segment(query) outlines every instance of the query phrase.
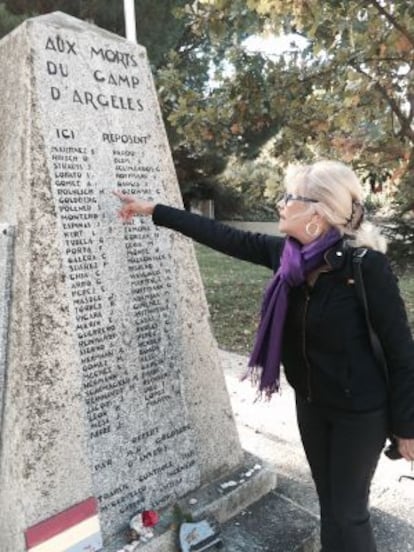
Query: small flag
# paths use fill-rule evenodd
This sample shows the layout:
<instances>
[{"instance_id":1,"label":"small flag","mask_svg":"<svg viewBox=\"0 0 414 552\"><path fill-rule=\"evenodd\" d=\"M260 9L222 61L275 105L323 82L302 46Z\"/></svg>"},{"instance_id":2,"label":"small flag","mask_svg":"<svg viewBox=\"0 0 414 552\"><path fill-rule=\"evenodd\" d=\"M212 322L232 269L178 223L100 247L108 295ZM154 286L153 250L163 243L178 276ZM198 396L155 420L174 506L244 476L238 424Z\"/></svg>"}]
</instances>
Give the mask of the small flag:
<instances>
[{"instance_id":1,"label":"small flag","mask_svg":"<svg viewBox=\"0 0 414 552\"><path fill-rule=\"evenodd\" d=\"M39 523L25 531L26 543L26 548L28 552L95 552L102 550L103 546L97 508L97 500L92 497L46 520Z\"/></svg>"}]
</instances>

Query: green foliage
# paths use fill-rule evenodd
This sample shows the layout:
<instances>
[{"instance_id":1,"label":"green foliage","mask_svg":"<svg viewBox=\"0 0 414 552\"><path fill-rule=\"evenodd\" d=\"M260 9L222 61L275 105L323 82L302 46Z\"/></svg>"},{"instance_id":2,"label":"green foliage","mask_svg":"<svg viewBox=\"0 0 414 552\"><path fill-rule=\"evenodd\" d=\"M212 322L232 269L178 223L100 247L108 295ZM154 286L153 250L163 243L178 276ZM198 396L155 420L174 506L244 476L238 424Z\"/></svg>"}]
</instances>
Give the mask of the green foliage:
<instances>
[{"instance_id":1,"label":"green foliage","mask_svg":"<svg viewBox=\"0 0 414 552\"><path fill-rule=\"evenodd\" d=\"M219 2L217 6L200 2L189 3L178 13L185 18L189 41L187 46L171 53L166 63L157 74L158 89L164 113L169 124L174 129L176 142L199 152L219 149L226 155L236 152L240 155L255 157L263 145L280 127L280 113L274 109L272 114L269 100L273 92L266 89L273 84L267 77L269 61L260 55L246 53L242 42L250 33L262 31L263 21L247 9L245 1L238 0L231 2Z\"/></svg>"},{"instance_id":2,"label":"green foliage","mask_svg":"<svg viewBox=\"0 0 414 552\"><path fill-rule=\"evenodd\" d=\"M282 187L282 176L280 168L272 159L264 154L254 160L232 157L226 169L220 177L219 181L223 189L233 192L233 197L239 198L238 202L233 201L225 213L221 213L223 206L223 198L219 198L218 218L228 218L247 220L275 220L275 202L274 198L280 195Z\"/></svg>"},{"instance_id":3,"label":"green foliage","mask_svg":"<svg viewBox=\"0 0 414 552\"><path fill-rule=\"evenodd\" d=\"M258 322L262 293L267 280L271 277L271 273L268 269L242 261L236 260L200 245L196 245L196 251L209 306L213 331L220 347L235 352L246 353L251 349Z\"/></svg>"},{"instance_id":4,"label":"green foliage","mask_svg":"<svg viewBox=\"0 0 414 552\"><path fill-rule=\"evenodd\" d=\"M393 180L406 208L414 208L414 202L411 191L414 172L413 124L414 114L414 57L414 4L404 1L385 1L373 0L363 3L351 0L321 1L307 2L303 0L246 0L247 9L256 14L276 34L283 32L297 32L309 41L306 49L284 58L286 71L280 73L279 87L273 88L275 95L269 97L272 116L277 108L276 103L283 107L282 127L275 140L274 153L284 162L294 159L311 159L317 156L339 158L352 163L358 169L385 168L391 170ZM203 4L229 10L228 2L204 0ZM275 67L266 70L265 81L274 78Z\"/></svg>"},{"instance_id":5,"label":"green foliage","mask_svg":"<svg viewBox=\"0 0 414 552\"><path fill-rule=\"evenodd\" d=\"M7 34L23 21L24 17L16 15L9 10L5 3L0 3L0 37L1 37Z\"/></svg>"},{"instance_id":6,"label":"green foliage","mask_svg":"<svg viewBox=\"0 0 414 552\"><path fill-rule=\"evenodd\" d=\"M185 512L182 509L178 503L176 503L173 507L173 522L178 528L181 524L186 522L189 523L193 522L193 518L191 513Z\"/></svg>"}]
</instances>

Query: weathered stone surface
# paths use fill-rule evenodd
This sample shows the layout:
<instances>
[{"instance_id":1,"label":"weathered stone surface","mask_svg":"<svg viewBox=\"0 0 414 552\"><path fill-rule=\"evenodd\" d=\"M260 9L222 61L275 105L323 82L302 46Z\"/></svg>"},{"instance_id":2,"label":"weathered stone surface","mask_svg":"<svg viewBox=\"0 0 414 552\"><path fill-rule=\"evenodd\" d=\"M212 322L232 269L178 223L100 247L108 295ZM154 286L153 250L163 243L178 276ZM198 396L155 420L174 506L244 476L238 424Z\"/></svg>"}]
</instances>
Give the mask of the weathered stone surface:
<instances>
[{"instance_id":1,"label":"weathered stone surface","mask_svg":"<svg viewBox=\"0 0 414 552\"><path fill-rule=\"evenodd\" d=\"M7 350L8 324L11 296L12 273L13 251L13 245L14 233L13 228L7 224L0 224L0 434L1 436L3 405L3 398L5 393L7 360L6 356Z\"/></svg>"},{"instance_id":2,"label":"weathered stone surface","mask_svg":"<svg viewBox=\"0 0 414 552\"><path fill-rule=\"evenodd\" d=\"M0 168L0 221L16 228L7 358L8 381L4 399L0 477L0 533L4 552L24 551L24 530L91 496L99 499L101 527L106 540L125 527L134 512L167 505L195 488L237 467L243 459L214 339L208 324L208 312L191 242L141 218L126 227L115 217L119 201L111 195L114 188L180 206L181 201L168 145L144 48L59 12L29 20L0 42L1 103Z\"/></svg>"}]
</instances>

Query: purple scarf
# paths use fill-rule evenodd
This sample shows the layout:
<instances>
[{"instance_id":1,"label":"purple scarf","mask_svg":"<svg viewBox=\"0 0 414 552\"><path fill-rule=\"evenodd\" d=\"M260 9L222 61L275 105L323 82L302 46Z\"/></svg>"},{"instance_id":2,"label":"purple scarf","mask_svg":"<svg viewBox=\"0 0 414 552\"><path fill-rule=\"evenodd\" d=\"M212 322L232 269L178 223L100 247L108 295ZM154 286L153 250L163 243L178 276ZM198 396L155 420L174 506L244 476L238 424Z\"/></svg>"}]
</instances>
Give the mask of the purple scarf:
<instances>
[{"instance_id":1,"label":"purple scarf","mask_svg":"<svg viewBox=\"0 0 414 552\"><path fill-rule=\"evenodd\" d=\"M264 392L268 398L279 389L280 379L280 370L281 350L284 324L288 307L288 299L290 288L298 286L304 283L308 275L323 264L325 251L339 241L341 237L339 232L332 228L326 234L304 246L291 237L286 238L279 268L269 283L264 294L261 311L261 318L257 332L255 344L248 363L249 369L247 375L260 373L260 379L259 392Z\"/></svg>"}]
</instances>

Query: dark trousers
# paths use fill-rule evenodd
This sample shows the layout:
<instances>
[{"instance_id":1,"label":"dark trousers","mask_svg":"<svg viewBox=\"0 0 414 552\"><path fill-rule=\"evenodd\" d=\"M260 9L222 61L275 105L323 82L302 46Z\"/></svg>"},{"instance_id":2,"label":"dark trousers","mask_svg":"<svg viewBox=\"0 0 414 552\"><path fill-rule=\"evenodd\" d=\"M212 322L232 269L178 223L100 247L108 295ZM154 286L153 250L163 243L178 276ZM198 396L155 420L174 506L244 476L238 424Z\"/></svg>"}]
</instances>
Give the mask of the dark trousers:
<instances>
[{"instance_id":1,"label":"dark trousers","mask_svg":"<svg viewBox=\"0 0 414 552\"><path fill-rule=\"evenodd\" d=\"M356 413L340 411L335 409L313 405L297 397L296 401L298 424L305 451L316 487L320 503L322 552L377 552L370 521L370 515L368 506L370 486L380 454L385 442L387 430L387 413L385 408L366 413Z\"/></svg>"}]
</instances>

